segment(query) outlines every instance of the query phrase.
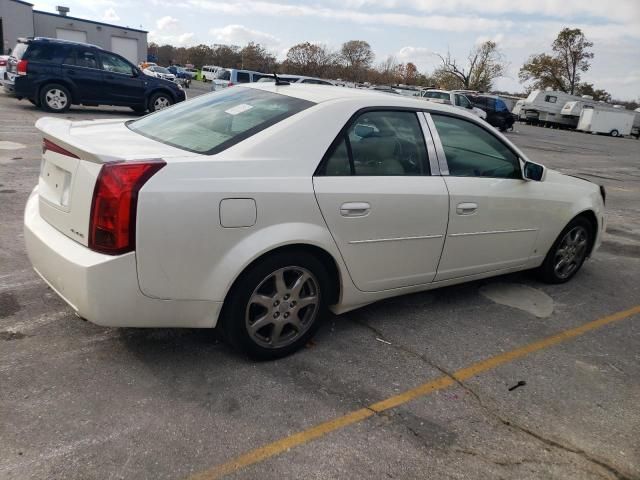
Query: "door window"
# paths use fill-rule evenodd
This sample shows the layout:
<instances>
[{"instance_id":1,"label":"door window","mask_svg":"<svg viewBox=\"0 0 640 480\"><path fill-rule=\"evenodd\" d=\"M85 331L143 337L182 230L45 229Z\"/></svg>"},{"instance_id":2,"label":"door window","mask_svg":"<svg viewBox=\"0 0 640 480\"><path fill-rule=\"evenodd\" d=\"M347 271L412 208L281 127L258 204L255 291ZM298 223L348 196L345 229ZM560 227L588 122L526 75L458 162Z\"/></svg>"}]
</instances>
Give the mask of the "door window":
<instances>
[{"instance_id":1,"label":"door window","mask_svg":"<svg viewBox=\"0 0 640 480\"><path fill-rule=\"evenodd\" d=\"M496 99L495 102L495 110L498 112L504 112L508 111L508 107L506 106L505 102L500 99Z\"/></svg>"},{"instance_id":2,"label":"door window","mask_svg":"<svg viewBox=\"0 0 640 480\"><path fill-rule=\"evenodd\" d=\"M81 50L77 52L76 61L76 65L80 67L84 67L89 68L98 69L98 64L95 52L88 50Z\"/></svg>"},{"instance_id":3,"label":"door window","mask_svg":"<svg viewBox=\"0 0 640 480\"><path fill-rule=\"evenodd\" d=\"M463 108L471 108L471 105L468 99L463 95L456 94L455 97L455 105Z\"/></svg>"},{"instance_id":4,"label":"door window","mask_svg":"<svg viewBox=\"0 0 640 480\"><path fill-rule=\"evenodd\" d=\"M361 176L406 176L429 175L428 157L421 128L415 112L385 111L372 111L361 114L344 133L327 158L320 173L321 175L334 176L356 175Z\"/></svg>"},{"instance_id":5,"label":"door window","mask_svg":"<svg viewBox=\"0 0 640 480\"><path fill-rule=\"evenodd\" d=\"M435 124L444 149L450 175L455 176L508 178L521 179L519 159L503 142L483 128L469 121L458 118L441 115L431 114L432 118Z\"/></svg>"},{"instance_id":6,"label":"door window","mask_svg":"<svg viewBox=\"0 0 640 480\"><path fill-rule=\"evenodd\" d=\"M550 95L546 95L545 97L545 101L551 103L556 103L557 101L557 97L555 96Z\"/></svg>"},{"instance_id":7,"label":"door window","mask_svg":"<svg viewBox=\"0 0 640 480\"><path fill-rule=\"evenodd\" d=\"M237 82L240 83L250 83L250 74L246 72L237 72Z\"/></svg>"},{"instance_id":8,"label":"door window","mask_svg":"<svg viewBox=\"0 0 640 480\"><path fill-rule=\"evenodd\" d=\"M133 70L131 65L123 59L115 55L105 53L101 53L102 65L104 70L110 72L124 74L132 76Z\"/></svg>"}]
</instances>

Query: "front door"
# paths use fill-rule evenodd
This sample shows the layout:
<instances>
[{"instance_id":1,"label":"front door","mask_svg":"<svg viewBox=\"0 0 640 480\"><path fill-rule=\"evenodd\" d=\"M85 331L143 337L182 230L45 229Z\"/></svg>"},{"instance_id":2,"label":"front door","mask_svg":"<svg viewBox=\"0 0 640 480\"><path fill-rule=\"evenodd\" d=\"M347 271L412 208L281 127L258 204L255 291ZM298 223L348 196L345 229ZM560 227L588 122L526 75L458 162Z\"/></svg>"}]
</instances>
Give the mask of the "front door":
<instances>
[{"instance_id":1,"label":"front door","mask_svg":"<svg viewBox=\"0 0 640 480\"><path fill-rule=\"evenodd\" d=\"M449 171L449 175L444 177L450 196L449 225L446 240L436 279L438 281L495 271L523 265L531 256L542 218L536 191L540 186L538 182L528 182L522 179L519 158L505 143L485 128L474 122L459 117L430 114L438 134Z\"/></svg>"},{"instance_id":2,"label":"front door","mask_svg":"<svg viewBox=\"0 0 640 480\"><path fill-rule=\"evenodd\" d=\"M442 177L431 174L430 162L418 114L411 111L391 111L380 110L363 112L337 138L314 179L314 187L319 206L357 288L363 291L376 291L429 283L434 279L446 232L449 199L445 183Z\"/></svg>"},{"instance_id":3,"label":"front door","mask_svg":"<svg viewBox=\"0 0 640 480\"><path fill-rule=\"evenodd\" d=\"M125 105L144 105L145 96L145 82L144 77L139 76L137 71L130 63L120 56L102 51L100 55L102 64L104 84L108 93L110 101L114 104Z\"/></svg>"},{"instance_id":4,"label":"front door","mask_svg":"<svg viewBox=\"0 0 640 480\"><path fill-rule=\"evenodd\" d=\"M76 93L79 103L94 104L101 103L106 97L97 51L91 48L78 47L76 48L70 48L61 68L64 76L70 80L76 87Z\"/></svg>"}]
</instances>

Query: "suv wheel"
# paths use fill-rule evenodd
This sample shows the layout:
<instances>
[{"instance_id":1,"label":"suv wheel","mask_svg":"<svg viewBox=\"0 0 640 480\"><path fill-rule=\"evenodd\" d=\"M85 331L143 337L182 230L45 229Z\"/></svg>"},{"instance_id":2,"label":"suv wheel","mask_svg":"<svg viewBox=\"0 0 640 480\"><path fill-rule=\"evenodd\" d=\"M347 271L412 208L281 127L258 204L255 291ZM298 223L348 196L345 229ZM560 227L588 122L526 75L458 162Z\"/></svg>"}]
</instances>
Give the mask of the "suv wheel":
<instances>
[{"instance_id":1,"label":"suv wheel","mask_svg":"<svg viewBox=\"0 0 640 480\"><path fill-rule=\"evenodd\" d=\"M303 347L314 334L325 311L325 298L328 290L329 280L325 268L317 258L304 252L289 251L276 253L258 262L243 274L228 296L221 319L221 328L225 339L229 343L253 357L261 359L271 359L283 357Z\"/></svg>"},{"instance_id":2,"label":"suv wheel","mask_svg":"<svg viewBox=\"0 0 640 480\"><path fill-rule=\"evenodd\" d=\"M167 93L160 92L151 96L149 103L149 111L154 112L170 106L173 104L173 100Z\"/></svg>"},{"instance_id":3,"label":"suv wheel","mask_svg":"<svg viewBox=\"0 0 640 480\"><path fill-rule=\"evenodd\" d=\"M69 90L65 87L58 84L48 84L41 89L40 96L40 104L44 110L51 112L60 113L67 111L71 105L71 96Z\"/></svg>"}]
</instances>

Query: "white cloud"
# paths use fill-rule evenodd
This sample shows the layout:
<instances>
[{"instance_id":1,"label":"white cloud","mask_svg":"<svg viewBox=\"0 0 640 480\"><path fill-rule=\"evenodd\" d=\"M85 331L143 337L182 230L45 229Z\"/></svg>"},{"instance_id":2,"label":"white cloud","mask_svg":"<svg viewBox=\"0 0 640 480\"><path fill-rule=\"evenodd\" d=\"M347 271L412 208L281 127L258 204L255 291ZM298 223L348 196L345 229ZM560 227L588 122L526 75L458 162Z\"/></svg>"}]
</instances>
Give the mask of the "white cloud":
<instances>
[{"instance_id":1,"label":"white cloud","mask_svg":"<svg viewBox=\"0 0 640 480\"><path fill-rule=\"evenodd\" d=\"M109 8L104 11L104 13L102 19L106 22L116 22L120 20L120 18L117 14L114 8Z\"/></svg>"},{"instance_id":2,"label":"white cloud","mask_svg":"<svg viewBox=\"0 0 640 480\"><path fill-rule=\"evenodd\" d=\"M276 37L268 33L248 28L242 25L233 24L220 28L215 28L210 30L209 33L214 36L215 40L221 43L237 45L245 45L250 42L259 43L263 45L272 47L280 44L280 40Z\"/></svg>"},{"instance_id":3,"label":"white cloud","mask_svg":"<svg viewBox=\"0 0 640 480\"><path fill-rule=\"evenodd\" d=\"M420 72L428 71L432 71L439 62L436 52L431 49L423 47L405 46L400 49L395 55L398 61L402 63L413 62L417 67Z\"/></svg>"},{"instance_id":4,"label":"white cloud","mask_svg":"<svg viewBox=\"0 0 640 480\"><path fill-rule=\"evenodd\" d=\"M178 24L179 20L173 17L169 16L164 16L156 21L157 30L171 30L175 28Z\"/></svg>"},{"instance_id":5,"label":"white cloud","mask_svg":"<svg viewBox=\"0 0 640 480\"><path fill-rule=\"evenodd\" d=\"M195 35L193 32L187 32L180 34L170 35L162 34L162 32L150 31L148 34L148 39L150 43L152 42L160 45L187 46L191 46L198 42Z\"/></svg>"},{"instance_id":6,"label":"white cloud","mask_svg":"<svg viewBox=\"0 0 640 480\"><path fill-rule=\"evenodd\" d=\"M496 35L490 36L483 35L476 38L475 43L476 45L480 45L488 41L492 41L499 45L500 46L504 39L504 34L502 33L497 33Z\"/></svg>"}]
</instances>

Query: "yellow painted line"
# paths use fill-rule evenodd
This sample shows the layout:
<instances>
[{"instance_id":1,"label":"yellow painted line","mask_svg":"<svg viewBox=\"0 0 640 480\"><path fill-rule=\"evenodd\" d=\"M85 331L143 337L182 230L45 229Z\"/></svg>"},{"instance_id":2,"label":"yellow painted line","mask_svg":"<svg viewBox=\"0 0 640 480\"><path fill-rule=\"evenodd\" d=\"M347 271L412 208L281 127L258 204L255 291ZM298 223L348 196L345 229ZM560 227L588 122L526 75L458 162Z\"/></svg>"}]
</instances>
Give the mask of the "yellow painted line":
<instances>
[{"instance_id":1,"label":"yellow painted line","mask_svg":"<svg viewBox=\"0 0 640 480\"><path fill-rule=\"evenodd\" d=\"M504 364L508 363L540 350L545 349L607 325L630 317L640 313L640 304L627 310L621 311L513 350L486 359L454 372L451 376L443 376L404 392L368 406L293 434L243 454L229 461L189 477L189 480L212 480L220 478L309 442L335 431L368 418L376 414L396 407L453 385L458 381L463 381Z\"/></svg>"}]
</instances>

